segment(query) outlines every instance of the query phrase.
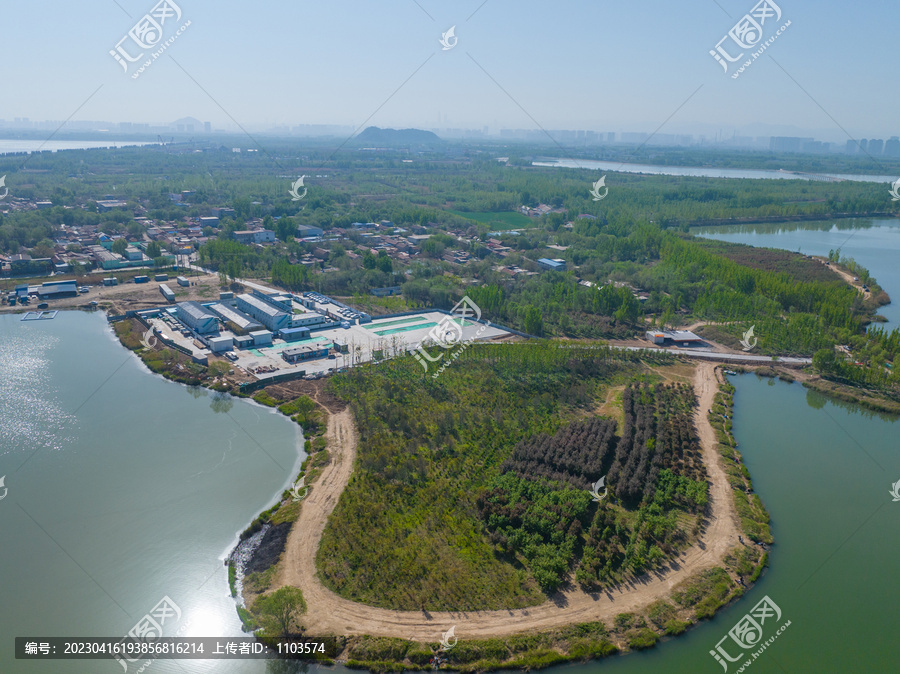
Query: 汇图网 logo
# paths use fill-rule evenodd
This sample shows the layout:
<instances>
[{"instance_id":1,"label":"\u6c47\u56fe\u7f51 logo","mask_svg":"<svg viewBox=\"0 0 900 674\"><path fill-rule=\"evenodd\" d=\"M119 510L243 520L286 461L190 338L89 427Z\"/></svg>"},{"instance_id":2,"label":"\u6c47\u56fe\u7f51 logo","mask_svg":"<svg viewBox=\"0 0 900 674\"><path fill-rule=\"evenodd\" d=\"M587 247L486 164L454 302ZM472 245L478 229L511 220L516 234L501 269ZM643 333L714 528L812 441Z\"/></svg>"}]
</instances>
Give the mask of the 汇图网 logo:
<instances>
[{"instance_id":1,"label":"\u6c47\u56fe\u7f51 logo","mask_svg":"<svg viewBox=\"0 0 900 674\"><path fill-rule=\"evenodd\" d=\"M151 639L163 636L166 622L176 623L181 620L182 614L181 609L168 596L164 596L151 611L143 616L124 638L141 639ZM125 655L113 655L126 673L128 670L128 663L134 663L146 658L146 654L139 654L135 658ZM143 667L138 671L143 671Z\"/></svg>"},{"instance_id":2,"label":"\u6c47\u56fe\u7f51 logo","mask_svg":"<svg viewBox=\"0 0 900 674\"><path fill-rule=\"evenodd\" d=\"M7 496L8 490L5 486L5 475L0 478L0 500L2 500Z\"/></svg>"},{"instance_id":3,"label":"\u6c47\u56fe\u7f51 logo","mask_svg":"<svg viewBox=\"0 0 900 674\"><path fill-rule=\"evenodd\" d=\"M442 46L442 50L446 51L455 47L459 41L455 34L456 25L452 25L446 32L442 33L442 36L439 42Z\"/></svg>"},{"instance_id":4,"label":"\u6c47\u56fe\u7f51 logo","mask_svg":"<svg viewBox=\"0 0 900 674\"><path fill-rule=\"evenodd\" d=\"M433 357L424 347L428 345L435 345L447 350L459 347L448 359L434 376L436 377L457 357L465 350L470 342L474 341L489 327L490 323L481 326L476 334L468 339L463 344L463 333L467 319L477 323L481 317L481 309L468 296L464 296L453 308L449 315L443 317L440 322L431 329L426 337L417 346L413 354L417 361L428 371L430 363L436 363L444 359L444 352Z\"/></svg>"},{"instance_id":5,"label":"\u6c47\u56fe\u7f51 logo","mask_svg":"<svg viewBox=\"0 0 900 674\"><path fill-rule=\"evenodd\" d=\"M8 195L9 191L5 184L6 175L3 175L0 179L0 188L2 188L2 193L0 193L0 200L5 199Z\"/></svg>"},{"instance_id":6,"label":"\u6c47\u56fe\u7f51 logo","mask_svg":"<svg viewBox=\"0 0 900 674\"><path fill-rule=\"evenodd\" d=\"M593 183L593 187L590 192L593 198L593 201L599 201L603 199L608 195L609 189L605 185L605 180L606 176L604 175L597 181ZM601 194L599 190L602 188L604 188L604 192Z\"/></svg>"},{"instance_id":7,"label":"\u6c47\u56fe\u7f51 logo","mask_svg":"<svg viewBox=\"0 0 900 674\"><path fill-rule=\"evenodd\" d=\"M608 489L605 488L605 476L603 476L594 484L591 492L594 502L599 502L603 500L608 494ZM603 495L599 494L599 491L602 487L604 490Z\"/></svg>"},{"instance_id":8,"label":"\u6c47\u56fe\u7f51 logo","mask_svg":"<svg viewBox=\"0 0 900 674\"><path fill-rule=\"evenodd\" d=\"M152 349L158 344L158 340L152 327L142 335L141 344L147 349Z\"/></svg>"},{"instance_id":9,"label":"\u6c47\u56fe\u7f51 logo","mask_svg":"<svg viewBox=\"0 0 900 674\"><path fill-rule=\"evenodd\" d=\"M306 195L308 190L304 185L304 179L308 176L302 175L297 181L293 183L291 188L289 191L292 197L292 201L298 201L303 199ZM302 194L298 193L300 188L304 188Z\"/></svg>"},{"instance_id":10,"label":"\u6c47\u56fe\u7f51 logo","mask_svg":"<svg viewBox=\"0 0 900 674\"><path fill-rule=\"evenodd\" d=\"M743 333L743 337L740 341L743 346L743 351L749 351L756 347L758 340L755 336L755 325L750 327L750 329Z\"/></svg>"},{"instance_id":11,"label":"\u6c47\u56fe\u7f51 logo","mask_svg":"<svg viewBox=\"0 0 900 674\"><path fill-rule=\"evenodd\" d=\"M442 633L441 638L441 645L440 650L445 652L450 650L459 642L455 634L455 624L447 631Z\"/></svg>"},{"instance_id":12,"label":"\u6c47\u56fe\u7f51 logo","mask_svg":"<svg viewBox=\"0 0 900 674\"><path fill-rule=\"evenodd\" d=\"M892 196L892 201L900 201L900 179L899 179L893 183L890 192Z\"/></svg>"},{"instance_id":13,"label":"\u6c47\u56fe\u7f51 logo","mask_svg":"<svg viewBox=\"0 0 900 674\"><path fill-rule=\"evenodd\" d=\"M788 21L770 36L766 41L762 42L767 21L781 21L782 11L778 5L770 0L760 0L750 11L742 17L716 45L714 49L709 52L722 67L724 72L728 75L730 64L740 61L745 55L747 50L757 48L731 77L736 78L760 56L781 34L792 23ZM729 43L728 48L722 43Z\"/></svg>"},{"instance_id":14,"label":"\u6c47\u56fe\u7f51 logo","mask_svg":"<svg viewBox=\"0 0 900 674\"><path fill-rule=\"evenodd\" d=\"M892 489L890 492L893 498L893 501L896 502L900 501L900 480L892 485ZM0 486L2 486L2 480L0 480Z\"/></svg>"},{"instance_id":15,"label":"\u6c47\u56fe\u7f51 logo","mask_svg":"<svg viewBox=\"0 0 900 674\"><path fill-rule=\"evenodd\" d=\"M182 16L182 9L171 0L161 0L137 22L109 53L122 67L125 74L129 72L130 65L144 58L146 51L158 47L131 76L134 80L159 57L181 34L190 24L189 20L176 30L170 32L169 38L163 41L167 22L178 22ZM129 48L124 45L127 41Z\"/></svg>"},{"instance_id":16,"label":"\u6c47\u56fe\u7f51 logo","mask_svg":"<svg viewBox=\"0 0 900 674\"><path fill-rule=\"evenodd\" d=\"M293 486L290 491L293 502L299 502L306 496L309 490L309 486L305 486L305 476L299 478L297 482Z\"/></svg>"},{"instance_id":17,"label":"\u6c47\u56fe\u7f51 logo","mask_svg":"<svg viewBox=\"0 0 900 674\"><path fill-rule=\"evenodd\" d=\"M736 663L741 659L746 650L759 646L757 650L751 653L751 659L745 660L740 671L742 671L756 660L769 645L792 623L789 619L772 634L771 629L773 625L781 620L782 612L779 606L766 595L745 615L738 621L725 637L719 640L714 650L708 651L722 667L724 671L728 673L728 663ZM734 656L723 644L729 638L741 651ZM767 630L773 635L763 643L763 637ZM729 645L730 650L735 650Z\"/></svg>"}]
</instances>

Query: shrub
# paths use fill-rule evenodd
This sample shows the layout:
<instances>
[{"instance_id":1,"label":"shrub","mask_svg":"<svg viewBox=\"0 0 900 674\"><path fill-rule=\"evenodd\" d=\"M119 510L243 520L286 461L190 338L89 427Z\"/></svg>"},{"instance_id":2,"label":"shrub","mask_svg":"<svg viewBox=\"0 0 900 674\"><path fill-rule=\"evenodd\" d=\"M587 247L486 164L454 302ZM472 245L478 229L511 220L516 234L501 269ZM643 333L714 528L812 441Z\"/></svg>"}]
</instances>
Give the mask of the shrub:
<instances>
[{"instance_id":1,"label":"shrub","mask_svg":"<svg viewBox=\"0 0 900 674\"><path fill-rule=\"evenodd\" d=\"M631 632L627 636L627 642L630 648L637 650L641 650L651 648L656 645L659 638L657 634L648 628L642 628Z\"/></svg>"},{"instance_id":2,"label":"shrub","mask_svg":"<svg viewBox=\"0 0 900 674\"><path fill-rule=\"evenodd\" d=\"M682 634L692 623L674 619L672 619L665 624L665 630L668 635L674 636Z\"/></svg>"}]
</instances>

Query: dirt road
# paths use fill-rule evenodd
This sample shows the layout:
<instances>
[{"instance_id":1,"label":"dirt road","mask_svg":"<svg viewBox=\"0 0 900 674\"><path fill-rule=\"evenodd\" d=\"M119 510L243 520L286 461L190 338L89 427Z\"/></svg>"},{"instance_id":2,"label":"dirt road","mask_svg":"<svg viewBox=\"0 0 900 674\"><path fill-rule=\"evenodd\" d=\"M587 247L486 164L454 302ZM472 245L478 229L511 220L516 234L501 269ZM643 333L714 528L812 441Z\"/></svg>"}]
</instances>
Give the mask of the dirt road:
<instances>
[{"instance_id":1,"label":"dirt road","mask_svg":"<svg viewBox=\"0 0 900 674\"><path fill-rule=\"evenodd\" d=\"M343 599L324 587L316 575L315 557L327 519L349 479L356 454L357 437L349 409L330 415L327 436L332 460L314 486L288 539L279 576L273 586L292 585L303 590L309 610L301 622L313 634L363 634L404 638L420 641L438 641L442 632L455 624L457 637L464 639L504 636L526 631L542 631L573 623L603 620L609 622L619 613L638 610L668 595L673 587L698 571L719 564L727 552L738 543L737 518L730 489L716 449L715 435L706 415L718 387L714 365L702 363L697 365L694 381L699 403L696 419L704 460L709 472L712 516L700 541L665 569L648 574L627 585L595 593L586 593L576 586L557 594L547 603L525 609L493 611L441 612L397 611L373 607Z\"/></svg>"}]
</instances>

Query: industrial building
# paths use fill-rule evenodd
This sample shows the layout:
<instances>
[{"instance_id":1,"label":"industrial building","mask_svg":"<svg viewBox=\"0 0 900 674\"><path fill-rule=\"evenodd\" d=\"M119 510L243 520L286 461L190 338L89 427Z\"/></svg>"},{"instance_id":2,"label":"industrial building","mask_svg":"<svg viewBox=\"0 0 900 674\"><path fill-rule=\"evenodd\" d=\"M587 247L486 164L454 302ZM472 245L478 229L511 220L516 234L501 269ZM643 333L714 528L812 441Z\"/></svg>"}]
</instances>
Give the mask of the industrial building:
<instances>
[{"instance_id":1,"label":"industrial building","mask_svg":"<svg viewBox=\"0 0 900 674\"><path fill-rule=\"evenodd\" d=\"M318 227L307 225L297 225L297 238L321 237L324 233L322 229Z\"/></svg>"},{"instance_id":2,"label":"industrial building","mask_svg":"<svg viewBox=\"0 0 900 674\"><path fill-rule=\"evenodd\" d=\"M40 299L53 299L65 297L73 297L78 295L76 280L45 282L36 290Z\"/></svg>"},{"instance_id":3,"label":"industrial building","mask_svg":"<svg viewBox=\"0 0 900 674\"><path fill-rule=\"evenodd\" d=\"M237 296L236 300L238 309L259 322L271 331L275 332L290 327L291 319L291 314L277 308L265 301L259 298L249 294L242 294Z\"/></svg>"},{"instance_id":4,"label":"industrial building","mask_svg":"<svg viewBox=\"0 0 900 674\"><path fill-rule=\"evenodd\" d=\"M273 231L269 230L242 230L234 232L234 238L238 243L249 244L270 243L275 241L275 235Z\"/></svg>"},{"instance_id":5,"label":"industrial building","mask_svg":"<svg viewBox=\"0 0 900 674\"><path fill-rule=\"evenodd\" d=\"M310 338L310 329L303 327L296 327L292 328L281 329L280 336L285 342L303 340Z\"/></svg>"},{"instance_id":6,"label":"industrial building","mask_svg":"<svg viewBox=\"0 0 900 674\"><path fill-rule=\"evenodd\" d=\"M226 336L219 336L217 337L213 337L208 340L209 348L212 353L222 353L231 350L233 346L233 341L232 337Z\"/></svg>"},{"instance_id":7,"label":"industrial building","mask_svg":"<svg viewBox=\"0 0 900 674\"><path fill-rule=\"evenodd\" d=\"M197 302L190 301L188 302L181 302L176 305L176 314L179 320L199 334L204 335L218 332L219 326L217 317Z\"/></svg>"},{"instance_id":8,"label":"industrial building","mask_svg":"<svg viewBox=\"0 0 900 674\"><path fill-rule=\"evenodd\" d=\"M262 329L263 325L248 316L226 304L220 303L215 303L210 305L206 308L213 312L221 318L232 332L241 335Z\"/></svg>"},{"instance_id":9,"label":"industrial building","mask_svg":"<svg viewBox=\"0 0 900 674\"><path fill-rule=\"evenodd\" d=\"M705 342L702 338L690 331L664 331L656 330L656 331L646 331L646 339L651 342L658 345L671 344L684 347L691 346L704 346Z\"/></svg>"},{"instance_id":10,"label":"industrial building","mask_svg":"<svg viewBox=\"0 0 900 674\"><path fill-rule=\"evenodd\" d=\"M282 350L282 358L289 363L296 363L301 361L317 359L327 357L331 348L331 343L324 342L311 345L304 345L288 349Z\"/></svg>"},{"instance_id":11,"label":"industrial building","mask_svg":"<svg viewBox=\"0 0 900 674\"><path fill-rule=\"evenodd\" d=\"M261 330L259 331L251 332L249 336L253 341L253 346L267 346L272 345L273 340L273 336L272 332L265 330Z\"/></svg>"},{"instance_id":12,"label":"industrial building","mask_svg":"<svg viewBox=\"0 0 900 674\"><path fill-rule=\"evenodd\" d=\"M540 258L537 262L541 268L553 271L566 271L566 262L562 259L556 259Z\"/></svg>"}]
</instances>

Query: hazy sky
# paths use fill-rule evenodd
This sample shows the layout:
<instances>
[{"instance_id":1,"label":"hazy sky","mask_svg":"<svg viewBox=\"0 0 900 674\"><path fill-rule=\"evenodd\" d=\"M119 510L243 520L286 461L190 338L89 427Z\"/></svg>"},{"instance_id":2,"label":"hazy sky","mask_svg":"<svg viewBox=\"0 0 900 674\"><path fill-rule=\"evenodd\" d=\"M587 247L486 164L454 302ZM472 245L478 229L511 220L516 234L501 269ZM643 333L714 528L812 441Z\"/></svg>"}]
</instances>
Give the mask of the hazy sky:
<instances>
[{"instance_id":1,"label":"hazy sky","mask_svg":"<svg viewBox=\"0 0 900 674\"><path fill-rule=\"evenodd\" d=\"M776 0L784 16L764 23L763 40L789 19L792 25L737 79L731 79L708 53L754 5L754 0L539 1L483 0L293 1L176 0L183 17L163 24L164 40L188 20L192 24L135 80L108 53L154 5L154 0L54 2L5 2L2 8L3 97L0 101L0 118L99 120L167 123L186 115L211 122L215 129L234 129L236 122L250 130L270 125L322 124L437 127L627 130L710 134L742 127L753 136L794 132L840 142L848 139L841 127L856 137L900 136L900 91L896 79L897 34L900 18L896 3L879 0L860 2ZM457 46L445 52L438 40L454 24ZM142 51L128 38L122 48L133 57ZM741 50L728 39L723 48L735 57Z\"/></svg>"}]
</instances>

